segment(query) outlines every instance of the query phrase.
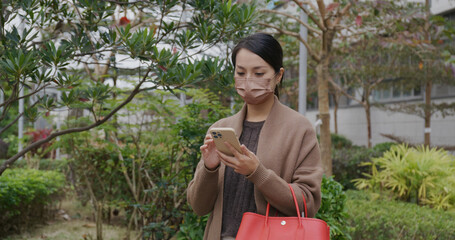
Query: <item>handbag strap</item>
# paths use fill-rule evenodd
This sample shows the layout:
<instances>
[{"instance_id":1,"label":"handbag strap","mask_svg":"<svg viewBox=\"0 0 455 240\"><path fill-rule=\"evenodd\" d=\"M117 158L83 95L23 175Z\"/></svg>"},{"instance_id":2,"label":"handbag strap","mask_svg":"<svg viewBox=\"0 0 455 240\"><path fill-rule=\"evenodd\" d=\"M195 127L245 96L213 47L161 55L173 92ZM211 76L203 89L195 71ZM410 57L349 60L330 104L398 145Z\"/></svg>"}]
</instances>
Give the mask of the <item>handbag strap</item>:
<instances>
[{"instance_id":1,"label":"handbag strap","mask_svg":"<svg viewBox=\"0 0 455 240\"><path fill-rule=\"evenodd\" d=\"M296 199L295 193L291 185L292 184L288 184L289 187L291 191L295 205L297 213L299 220L299 225L302 226L301 216L300 211L298 204L297 197Z\"/></svg>"},{"instance_id":2,"label":"handbag strap","mask_svg":"<svg viewBox=\"0 0 455 240\"><path fill-rule=\"evenodd\" d=\"M307 214L308 213L307 210L307 206L305 197L302 191L303 202L304 204L304 217L307 218L308 217Z\"/></svg>"},{"instance_id":3,"label":"handbag strap","mask_svg":"<svg viewBox=\"0 0 455 240\"><path fill-rule=\"evenodd\" d=\"M297 197L296 199L295 193L291 185L292 184L288 184L289 187L291 191L295 205L297 213L297 215L299 219L299 225L302 226L301 216L300 211L298 204ZM265 225L269 224L268 223L269 213L270 207L270 203L267 203L266 216ZM303 199L305 211L304 213L306 218L307 216L307 210L306 201L304 195L302 194L303 195Z\"/></svg>"}]
</instances>

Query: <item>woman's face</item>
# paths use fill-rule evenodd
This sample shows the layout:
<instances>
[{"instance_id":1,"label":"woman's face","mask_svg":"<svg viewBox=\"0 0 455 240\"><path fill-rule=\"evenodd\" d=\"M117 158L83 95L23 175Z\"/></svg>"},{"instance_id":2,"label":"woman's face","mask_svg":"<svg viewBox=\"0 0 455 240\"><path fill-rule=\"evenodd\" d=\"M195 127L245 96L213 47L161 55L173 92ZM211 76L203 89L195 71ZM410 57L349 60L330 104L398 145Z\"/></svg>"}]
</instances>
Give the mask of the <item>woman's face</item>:
<instances>
[{"instance_id":1,"label":"woman's face","mask_svg":"<svg viewBox=\"0 0 455 240\"><path fill-rule=\"evenodd\" d=\"M234 77L246 78L251 79L256 78L266 79L271 78L274 80L270 82L271 89L275 89L276 86L279 82L284 71L284 69L280 69L280 73L276 74L275 75L275 71L271 65L270 65L264 60L259 56L252 52L243 48L238 51L236 58L235 68L235 72Z\"/></svg>"}]
</instances>

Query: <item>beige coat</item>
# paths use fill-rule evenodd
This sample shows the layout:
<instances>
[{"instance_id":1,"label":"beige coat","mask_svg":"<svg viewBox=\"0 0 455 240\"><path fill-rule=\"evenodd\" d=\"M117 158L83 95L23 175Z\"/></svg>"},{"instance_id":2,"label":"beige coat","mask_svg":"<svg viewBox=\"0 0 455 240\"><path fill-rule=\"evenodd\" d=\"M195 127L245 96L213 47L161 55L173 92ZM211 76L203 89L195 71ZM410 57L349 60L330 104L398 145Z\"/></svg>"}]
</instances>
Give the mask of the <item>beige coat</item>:
<instances>
[{"instance_id":1,"label":"beige coat","mask_svg":"<svg viewBox=\"0 0 455 240\"><path fill-rule=\"evenodd\" d=\"M320 207L321 199L321 186L322 172L320 154L315 132L311 124L304 116L282 104L275 96L275 101L270 113L264 124L259 136L257 154L260 164L255 172L247 177L254 185L254 193L257 213L265 215L267 202L281 213L290 216L296 216L295 206L288 186L290 182L295 191L301 210L303 210L302 192L305 195L309 217L314 217ZM189 184L187 192L187 199L195 213L202 216L211 213L206 226L204 239L213 240L220 239L222 221L223 201L223 186L225 165L221 164L219 168L213 171L209 171L201 160L198 165L193 179ZM230 117L222 119L213 124L212 127L233 127L238 137L241 135L243 123L246 115L246 105L241 111Z\"/></svg>"}]
</instances>

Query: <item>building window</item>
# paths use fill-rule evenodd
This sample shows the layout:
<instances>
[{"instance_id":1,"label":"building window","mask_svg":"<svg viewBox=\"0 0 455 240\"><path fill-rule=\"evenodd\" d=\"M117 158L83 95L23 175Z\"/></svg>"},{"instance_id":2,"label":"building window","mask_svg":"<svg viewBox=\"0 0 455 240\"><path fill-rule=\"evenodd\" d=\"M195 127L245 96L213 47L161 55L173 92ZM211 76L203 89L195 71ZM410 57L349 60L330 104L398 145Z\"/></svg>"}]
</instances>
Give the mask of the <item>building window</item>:
<instances>
[{"instance_id":1,"label":"building window","mask_svg":"<svg viewBox=\"0 0 455 240\"><path fill-rule=\"evenodd\" d=\"M406 88L402 85L404 84L394 84L388 88L374 90L372 96L373 96L373 100L377 102L383 102L401 100L410 100L418 98L422 97L421 96L421 92L420 87L412 88L414 89Z\"/></svg>"}]
</instances>

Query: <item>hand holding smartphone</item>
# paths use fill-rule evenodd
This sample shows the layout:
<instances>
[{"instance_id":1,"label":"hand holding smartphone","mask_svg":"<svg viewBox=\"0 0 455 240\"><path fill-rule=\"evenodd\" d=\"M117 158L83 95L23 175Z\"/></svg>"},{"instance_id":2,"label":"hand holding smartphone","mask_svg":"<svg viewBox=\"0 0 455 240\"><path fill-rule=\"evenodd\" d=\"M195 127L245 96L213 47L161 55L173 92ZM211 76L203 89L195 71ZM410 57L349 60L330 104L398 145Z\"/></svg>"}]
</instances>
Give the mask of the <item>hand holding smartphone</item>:
<instances>
[{"instance_id":1,"label":"hand holding smartphone","mask_svg":"<svg viewBox=\"0 0 455 240\"><path fill-rule=\"evenodd\" d=\"M237 150L237 151L242 152L239 141L237 137L233 128L224 128L214 127L216 128L211 128L209 131L214 141L216 148L221 152L229 156L234 156L234 155L226 145L225 142L227 142Z\"/></svg>"}]
</instances>

